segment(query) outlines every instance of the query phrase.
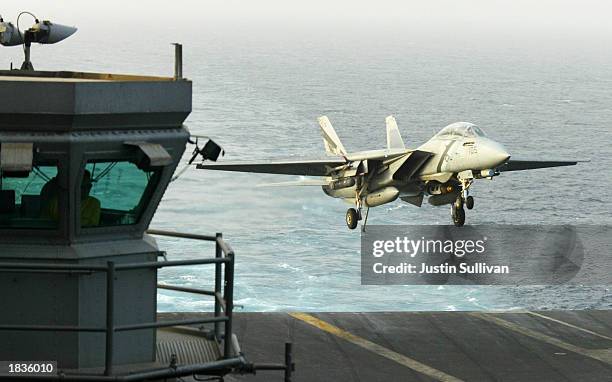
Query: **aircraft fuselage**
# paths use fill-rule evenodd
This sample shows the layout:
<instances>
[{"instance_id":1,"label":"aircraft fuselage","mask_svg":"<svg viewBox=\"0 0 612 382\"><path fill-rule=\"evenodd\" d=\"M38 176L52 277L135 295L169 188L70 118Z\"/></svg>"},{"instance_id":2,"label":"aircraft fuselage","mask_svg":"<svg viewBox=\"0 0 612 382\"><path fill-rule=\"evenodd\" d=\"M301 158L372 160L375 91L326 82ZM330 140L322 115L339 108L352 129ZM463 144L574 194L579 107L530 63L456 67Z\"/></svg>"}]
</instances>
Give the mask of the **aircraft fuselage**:
<instances>
[{"instance_id":1,"label":"aircraft fuselage","mask_svg":"<svg viewBox=\"0 0 612 382\"><path fill-rule=\"evenodd\" d=\"M510 156L501 144L487 137L435 137L419 146L417 150L427 152L432 154L415 174L407 179L394 176L403 162L413 151L392 149L367 151L352 154L347 159L358 163L355 168L361 167L370 173L363 177L367 179L367 188L365 197L371 193L386 192L378 201L386 200L388 202L400 197L416 196L421 194L430 195L439 195L439 191L427 186L430 182L443 184L449 182L460 183L456 175L470 170L475 178L494 176L494 169L505 162ZM362 185L357 182L338 182L340 187L323 186L323 190L327 195L337 198L348 199L352 203ZM338 179L346 178L347 172L338 173ZM371 162L369 158L382 158L387 159ZM394 187L398 191L396 195L388 187ZM358 169L355 176L359 175Z\"/></svg>"}]
</instances>

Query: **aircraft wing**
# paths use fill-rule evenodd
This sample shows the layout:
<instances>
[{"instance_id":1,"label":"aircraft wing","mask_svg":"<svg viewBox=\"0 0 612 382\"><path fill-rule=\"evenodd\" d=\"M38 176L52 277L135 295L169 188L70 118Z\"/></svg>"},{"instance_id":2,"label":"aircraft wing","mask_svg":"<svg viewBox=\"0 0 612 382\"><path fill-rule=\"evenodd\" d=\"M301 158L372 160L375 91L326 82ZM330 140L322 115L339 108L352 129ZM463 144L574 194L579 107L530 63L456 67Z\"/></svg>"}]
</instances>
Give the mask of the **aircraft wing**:
<instances>
[{"instance_id":1,"label":"aircraft wing","mask_svg":"<svg viewBox=\"0 0 612 382\"><path fill-rule=\"evenodd\" d=\"M554 161L534 160L510 159L507 163L497 168L498 171L503 172L525 170L534 169L576 165L579 162L589 162L584 160L563 161L559 161L553 160Z\"/></svg>"},{"instance_id":2,"label":"aircraft wing","mask_svg":"<svg viewBox=\"0 0 612 382\"><path fill-rule=\"evenodd\" d=\"M303 178L305 179L301 179L293 181L278 182L272 183L265 183L256 185L255 187L281 187L304 186L329 186L330 180L318 178L320 179Z\"/></svg>"},{"instance_id":3,"label":"aircraft wing","mask_svg":"<svg viewBox=\"0 0 612 382\"><path fill-rule=\"evenodd\" d=\"M196 166L199 169L259 173L296 175L313 176L326 176L336 167L346 164L346 161L341 159L331 160L291 160L275 162L238 162L216 163L203 163Z\"/></svg>"}]
</instances>

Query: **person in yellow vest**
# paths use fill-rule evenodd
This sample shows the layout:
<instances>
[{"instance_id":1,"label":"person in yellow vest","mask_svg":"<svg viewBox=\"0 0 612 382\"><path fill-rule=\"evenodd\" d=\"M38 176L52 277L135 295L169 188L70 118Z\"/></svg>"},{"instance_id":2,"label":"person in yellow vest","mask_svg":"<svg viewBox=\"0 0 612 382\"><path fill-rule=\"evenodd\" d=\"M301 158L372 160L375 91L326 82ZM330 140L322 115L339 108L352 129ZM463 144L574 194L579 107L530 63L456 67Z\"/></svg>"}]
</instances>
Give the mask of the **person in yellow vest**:
<instances>
[{"instance_id":1,"label":"person in yellow vest","mask_svg":"<svg viewBox=\"0 0 612 382\"><path fill-rule=\"evenodd\" d=\"M81 186L81 225L85 227L98 226L100 222L101 208L100 201L96 198L89 195L93 185L90 172L86 169Z\"/></svg>"},{"instance_id":2,"label":"person in yellow vest","mask_svg":"<svg viewBox=\"0 0 612 382\"><path fill-rule=\"evenodd\" d=\"M81 186L81 225L84 227L90 227L100 225L101 205L98 199L89 195L92 185L91 173L86 169ZM41 217L53 220L58 220L59 216L58 209L58 189L57 178L53 177L41 190Z\"/></svg>"}]
</instances>

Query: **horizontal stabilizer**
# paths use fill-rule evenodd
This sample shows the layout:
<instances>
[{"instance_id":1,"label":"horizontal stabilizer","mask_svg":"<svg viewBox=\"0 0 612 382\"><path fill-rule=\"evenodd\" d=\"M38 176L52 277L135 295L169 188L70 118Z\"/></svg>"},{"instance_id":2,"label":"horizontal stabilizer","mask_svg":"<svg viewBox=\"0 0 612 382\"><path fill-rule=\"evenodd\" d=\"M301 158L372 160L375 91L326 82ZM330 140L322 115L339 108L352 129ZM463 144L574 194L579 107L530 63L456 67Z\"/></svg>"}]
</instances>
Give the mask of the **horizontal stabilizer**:
<instances>
[{"instance_id":1,"label":"horizontal stabilizer","mask_svg":"<svg viewBox=\"0 0 612 382\"><path fill-rule=\"evenodd\" d=\"M387 144L387 149L406 149L402 138L396 121L393 116L387 116L386 119Z\"/></svg>"},{"instance_id":2,"label":"horizontal stabilizer","mask_svg":"<svg viewBox=\"0 0 612 382\"><path fill-rule=\"evenodd\" d=\"M288 160L279 162L259 162L261 163L249 162L205 163L196 165L198 169L202 169L226 171L279 174L315 176L326 176L333 171L334 168L346 164L345 160L308 160L304 161L296 160Z\"/></svg>"},{"instance_id":3,"label":"horizontal stabilizer","mask_svg":"<svg viewBox=\"0 0 612 382\"><path fill-rule=\"evenodd\" d=\"M322 116L317 119L321 129L321 134L322 134L326 152L328 155L339 156L346 156L347 153L327 116Z\"/></svg>"},{"instance_id":4,"label":"horizontal stabilizer","mask_svg":"<svg viewBox=\"0 0 612 382\"><path fill-rule=\"evenodd\" d=\"M570 166L575 165L580 162L589 162L589 160L558 161L554 160L531 160L511 159L506 163L496 169L501 172L516 171L534 169L555 167L564 166Z\"/></svg>"}]
</instances>

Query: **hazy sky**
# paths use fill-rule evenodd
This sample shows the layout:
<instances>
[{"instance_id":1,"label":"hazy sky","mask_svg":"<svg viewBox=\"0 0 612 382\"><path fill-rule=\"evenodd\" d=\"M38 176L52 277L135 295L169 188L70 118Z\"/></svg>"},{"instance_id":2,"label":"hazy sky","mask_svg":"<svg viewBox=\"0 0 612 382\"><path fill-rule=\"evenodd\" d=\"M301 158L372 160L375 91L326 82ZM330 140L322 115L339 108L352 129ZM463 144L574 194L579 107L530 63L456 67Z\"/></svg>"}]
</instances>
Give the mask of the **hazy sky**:
<instances>
[{"instance_id":1,"label":"hazy sky","mask_svg":"<svg viewBox=\"0 0 612 382\"><path fill-rule=\"evenodd\" d=\"M562 29L575 31L612 32L609 19L612 14L612 3L608 0L411 0L375 0L371 1L353 0L316 0L300 1L278 0L155 0L143 1L121 0L87 1L78 0L5 0L0 3L0 14L12 21L20 10L30 10L42 18L55 19L70 24L92 23L102 25L107 21L136 24L143 27L164 28L164 23L201 24L230 27L244 25L256 25L263 27L274 25L309 27L314 28L339 26L408 28L421 26L440 28L501 28L521 30L533 30Z\"/></svg>"},{"instance_id":2,"label":"hazy sky","mask_svg":"<svg viewBox=\"0 0 612 382\"><path fill-rule=\"evenodd\" d=\"M113 0L96 1L74 0L1 0L0 13L6 20L15 22L18 13L23 10L31 11L40 18L79 27L77 35L53 47L36 47L35 54L43 56L48 48L55 56L85 52L93 46L126 57L130 53L146 56L153 54L141 51L166 52L170 42L178 41L189 45L210 46L218 42L230 50L245 44L266 48L279 44L273 54L284 54L289 50L316 49L323 44L346 49L371 49L379 47L416 46L442 50L450 54L461 48L500 51L504 54L527 49L546 57L551 49L565 56L592 57L606 61L612 54L609 47L612 42L612 0L373 0L315 0L301 1L279 0ZM6 67L11 62L20 62L22 53L16 48L0 49L0 67ZM29 15L21 18L22 29L32 26L33 20Z\"/></svg>"}]
</instances>

